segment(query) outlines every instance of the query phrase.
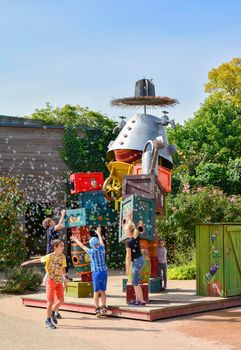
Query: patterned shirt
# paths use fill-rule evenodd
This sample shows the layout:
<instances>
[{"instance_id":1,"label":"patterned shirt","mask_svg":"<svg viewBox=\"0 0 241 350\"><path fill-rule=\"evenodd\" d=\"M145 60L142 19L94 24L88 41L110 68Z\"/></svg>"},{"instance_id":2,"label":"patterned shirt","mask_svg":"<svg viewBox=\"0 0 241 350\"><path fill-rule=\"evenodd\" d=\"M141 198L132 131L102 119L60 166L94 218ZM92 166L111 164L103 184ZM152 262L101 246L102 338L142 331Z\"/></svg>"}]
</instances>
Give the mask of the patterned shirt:
<instances>
[{"instance_id":1,"label":"patterned shirt","mask_svg":"<svg viewBox=\"0 0 241 350\"><path fill-rule=\"evenodd\" d=\"M41 258L41 263L45 263L45 267L46 271L51 279L55 281L55 282L59 284L62 283L63 273L62 269L66 267L67 266L66 261L65 255L61 254L62 255L58 255L54 253L49 254Z\"/></svg>"},{"instance_id":2,"label":"patterned shirt","mask_svg":"<svg viewBox=\"0 0 241 350\"><path fill-rule=\"evenodd\" d=\"M107 267L105 261L105 250L104 246L99 246L94 248L89 248L88 247L87 252L90 257L91 263L91 270L92 272L96 272L107 271Z\"/></svg>"}]
</instances>

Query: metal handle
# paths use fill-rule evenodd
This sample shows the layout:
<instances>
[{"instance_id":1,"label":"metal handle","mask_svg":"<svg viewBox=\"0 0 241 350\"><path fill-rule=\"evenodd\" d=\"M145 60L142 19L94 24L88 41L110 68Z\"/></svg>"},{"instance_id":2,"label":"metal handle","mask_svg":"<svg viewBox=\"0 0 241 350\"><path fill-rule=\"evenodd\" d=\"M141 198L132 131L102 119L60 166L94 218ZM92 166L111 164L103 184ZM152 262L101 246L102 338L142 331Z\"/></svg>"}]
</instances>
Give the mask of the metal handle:
<instances>
[{"instance_id":1,"label":"metal handle","mask_svg":"<svg viewBox=\"0 0 241 350\"><path fill-rule=\"evenodd\" d=\"M154 151L154 145L152 140L148 140L145 145L143 151L144 154L147 150L147 148L149 145L150 144L152 149L151 150L152 155Z\"/></svg>"}]
</instances>

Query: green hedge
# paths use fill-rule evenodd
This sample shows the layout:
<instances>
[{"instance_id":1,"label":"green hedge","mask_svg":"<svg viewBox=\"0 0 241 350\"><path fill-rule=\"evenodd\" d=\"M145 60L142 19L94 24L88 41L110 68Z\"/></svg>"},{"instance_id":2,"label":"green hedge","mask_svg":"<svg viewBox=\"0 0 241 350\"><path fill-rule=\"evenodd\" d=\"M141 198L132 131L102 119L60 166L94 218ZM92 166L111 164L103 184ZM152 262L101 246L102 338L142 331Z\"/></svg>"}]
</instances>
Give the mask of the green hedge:
<instances>
[{"instance_id":1,"label":"green hedge","mask_svg":"<svg viewBox=\"0 0 241 350\"><path fill-rule=\"evenodd\" d=\"M193 264L189 264L191 265L175 266L168 267L168 279L173 280L191 280L196 278L196 266Z\"/></svg>"}]
</instances>

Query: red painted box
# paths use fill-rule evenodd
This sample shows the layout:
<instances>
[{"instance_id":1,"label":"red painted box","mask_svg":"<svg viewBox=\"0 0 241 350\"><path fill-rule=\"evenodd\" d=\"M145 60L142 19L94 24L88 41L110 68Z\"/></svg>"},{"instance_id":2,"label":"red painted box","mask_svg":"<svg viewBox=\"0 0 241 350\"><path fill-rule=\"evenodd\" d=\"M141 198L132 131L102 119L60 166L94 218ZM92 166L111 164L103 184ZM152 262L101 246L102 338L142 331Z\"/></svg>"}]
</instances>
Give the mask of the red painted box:
<instances>
[{"instance_id":1,"label":"red painted box","mask_svg":"<svg viewBox=\"0 0 241 350\"><path fill-rule=\"evenodd\" d=\"M90 272L84 273L86 272L82 272L81 275L81 281L84 282L92 282L92 273Z\"/></svg>"},{"instance_id":2,"label":"red painted box","mask_svg":"<svg viewBox=\"0 0 241 350\"><path fill-rule=\"evenodd\" d=\"M151 268L151 278L157 278L158 276L158 258L155 256L150 256Z\"/></svg>"},{"instance_id":3,"label":"red painted box","mask_svg":"<svg viewBox=\"0 0 241 350\"><path fill-rule=\"evenodd\" d=\"M70 188L71 194L76 194L84 192L94 191L101 190L104 182L104 177L102 172L93 172L87 173L84 172L80 173L74 173L70 175Z\"/></svg>"},{"instance_id":4,"label":"red painted box","mask_svg":"<svg viewBox=\"0 0 241 350\"><path fill-rule=\"evenodd\" d=\"M132 285L128 284L127 283L126 290L126 300L127 304L131 302L136 300L135 296L134 287ZM149 289L148 284L140 284L143 294L144 301L147 303L149 302Z\"/></svg>"},{"instance_id":5,"label":"red painted box","mask_svg":"<svg viewBox=\"0 0 241 350\"><path fill-rule=\"evenodd\" d=\"M171 172L170 170L159 165L158 168L158 179L161 185L165 191L166 193L171 191ZM142 173L142 165L140 164L138 164L134 166L133 171L133 175L141 175Z\"/></svg>"}]
</instances>

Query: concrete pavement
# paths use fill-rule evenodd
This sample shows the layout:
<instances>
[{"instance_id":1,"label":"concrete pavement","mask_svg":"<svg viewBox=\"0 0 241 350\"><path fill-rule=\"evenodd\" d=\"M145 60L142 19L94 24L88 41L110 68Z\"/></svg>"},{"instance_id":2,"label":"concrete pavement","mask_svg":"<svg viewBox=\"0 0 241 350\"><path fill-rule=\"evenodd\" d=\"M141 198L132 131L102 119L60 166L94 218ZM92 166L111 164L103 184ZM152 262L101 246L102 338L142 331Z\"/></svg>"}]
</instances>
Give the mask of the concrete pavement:
<instances>
[{"instance_id":1,"label":"concrete pavement","mask_svg":"<svg viewBox=\"0 0 241 350\"><path fill-rule=\"evenodd\" d=\"M179 350L234 350L241 350L240 335L241 308L229 309L185 317L153 322L152 323L134 320L114 318L98 319L92 315L69 312L61 312L64 318L59 321L59 328L55 330L44 329L45 309L24 307L19 296L8 296L0 295L0 350L7 350L51 350L59 349L72 350L86 350L99 349L108 350L117 349L123 350L136 349L148 349L157 350L162 349Z\"/></svg>"}]
</instances>

